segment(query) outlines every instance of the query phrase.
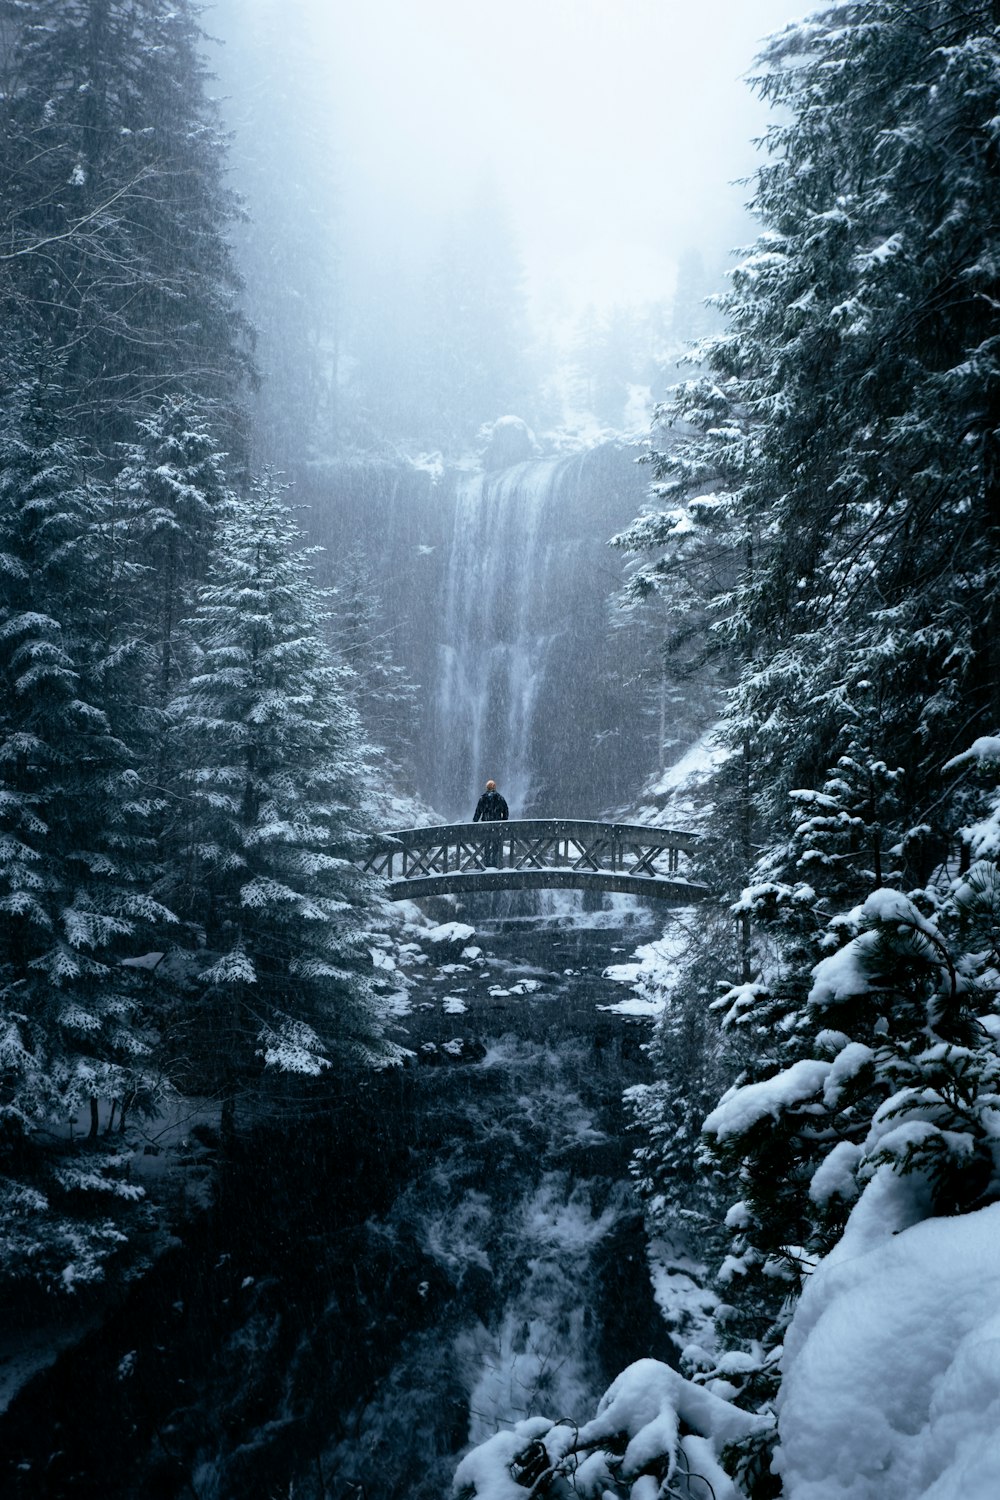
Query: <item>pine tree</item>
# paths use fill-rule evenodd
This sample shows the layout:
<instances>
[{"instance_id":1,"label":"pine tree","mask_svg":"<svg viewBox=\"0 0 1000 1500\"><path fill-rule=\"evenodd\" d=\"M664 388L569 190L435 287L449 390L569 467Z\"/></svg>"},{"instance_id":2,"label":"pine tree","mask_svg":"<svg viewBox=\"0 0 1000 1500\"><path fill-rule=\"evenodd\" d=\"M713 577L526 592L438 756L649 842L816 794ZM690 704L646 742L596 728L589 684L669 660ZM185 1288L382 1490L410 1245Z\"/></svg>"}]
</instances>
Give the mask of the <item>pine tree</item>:
<instances>
[{"instance_id":1,"label":"pine tree","mask_svg":"<svg viewBox=\"0 0 1000 1500\"><path fill-rule=\"evenodd\" d=\"M138 424L137 441L119 446L119 467L112 482L98 487L94 495L95 601L89 625L98 676L105 685L103 701L112 731L128 748L135 778L131 796L121 804L118 830L119 848L128 859L130 878L137 888L149 892L163 883L163 832L170 808L169 786L173 771L170 763L169 704L194 668L194 648L185 621L192 608L196 583L204 577L217 518L229 495L221 455L196 402L176 395ZM166 999L170 990L162 975L156 990Z\"/></svg>"},{"instance_id":2,"label":"pine tree","mask_svg":"<svg viewBox=\"0 0 1000 1500\"><path fill-rule=\"evenodd\" d=\"M168 889L182 919L197 932L198 971L175 1037L189 1059L208 1043L210 1081L223 1094L226 1126L231 1129L237 1094L256 1085L266 1068L312 1077L330 1067L335 1056L348 1064L379 1063L394 1055L383 1041L365 937L372 893L351 862L361 845L362 768L357 718L347 699L342 671L321 638L327 600L309 581L309 552L273 480L265 475L221 520L210 575L199 591L192 626L200 667L172 704L179 812L170 831Z\"/></svg>"},{"instance_id":3,"label":"pine tree","mask_svg":"<svg viewBox=\"0 0 1000 1500\"><path fill-rule=\"evenodd\" d=\"M992 1138L997 1059L991 1016L998 985L988 937L993 921L993 874L979 860L957 886L956 845L972 805L945 765L976 736L987 742L998 724L996 419L1000 377L993 225L998 187L994 117L1000 62L993 5L860 0L827 8L768 47L761 89L781 107L755 187L763 233L723 301L729 328L702 346L712 401L732 418L697 421L675 477L725 475L714 490L741 558L735 581L708 599L707 618L740 666L725 725L729 745L744 761L748 885L736 908L746 922L745 969L724 999L723 1027L744 1049L735 1087L705 1123L713 1163L734 1173L733 1254L725 1265L732 1336L752 1339L745 1400L774 1395L775 1354L809 1264L836 1244L855 1198L892 1177L901 1214L960 1213L997 1195ZM766 1458L752 1443L738 1467L749 1494L775 1493ZM678 524L676 508L641 525L660 544ZM714 827L739 827L738 807L721 802Z\"/></svg>"},{"instance_id":4,"label":"pine tree","mask_svg":"<svg viewBox=\"0 0 1000 1500\"><path fill-rule=\"evenodd\" d=\"M154 892L164 889L161 834L165 808L164 711L190 661L178 628L192 582L202 575L224 481L212 423L240 448L239 396L249 368L225 231L236 206L222 181L222 142L205 91L195 10L186 0L168 10L144 0L33 0L0 5L4 49L0 136L5 183L0 281L2 428L0 432L0 529L5 560L0 605L2 840L3 1147L5 1264L17 1252L39 1278L68 1285L95 1277L127 1240L118 1224L94 1214L94 1194L126 1204L142 1196L123 1179L129 1156L97 1146L101 1101L110 1101L119 1128L133 1113L157 1108L167 1086L160 1067L163 999L136 960L168 946L177 919ZM82 1112L90 1144L82 1154L62 1139Z\"/></svg>"},{"instance_id":5,"label":"pine tree","mask_svg":"<svg viewBox=\"0 0 1000 1500\"><path fill-rule=\"evenodd\" d=\"M656 674L659 702L676 701L670 716L677 729L688 723L687 744L720 713L723 691L733 683L740 658L725 629L732 591L747 557L752 557L752 540L743 531L729 486L735 480L734 455L746 442L745 424L727 392L708 379L699 378L675 388L669 400L657 408L654 421L654 447L643 459L652 467L651 508L611 541L611 545L633 557L618 606L640 620L647 613L646 632L656 636Z\"/></svg>"},{"instance_id":6,"label":"pine tree","mask_svg":"<svg viewBox=\"0 0 1000 1500\"><path fill-rule=\"evenodd\" d=\"M355 547L342 561L331 594L332 607L327 636L350 675L345 680L345 690L358 715L373 752L375 783L402 775L404 783L409 783L408 769L412 747L419 733L419 690L394 658L392 629L372 565L360 547Z\"/></svg>"},{"instance_id":7,"label":"pine tree","mask_svg":"<svg viewBox=\"0 0 1000 1500\"><path fill-rule=\"evenodd\" d=\"M129 746L114 733L107 703L119 693L128 664L109 662L101 649L100 487L77 448L54 432L47 390L33 385L17 392L18 407L8 406L0 433L0 702L0 1028L3 1036L0 1099L3 1186L0 1230L11 1253L30 1255L30 1275L66 1284L93 1279L125 1238L109 1220L79 1206L80 1196L141 1197L120 1178L127 1158L94 1149L82 1163L56 1144L66 1122L89 1112L91 1141L98 1135L98 1099L115 1100L122 1111L153 1108L162 1089L154 1055L155 1035L137 973L121 962L173 919L171 913L134 884L133 871L137 773ZM5 1253L0 1269L10 1275L13 1261Z\"/></svg>"},{"instance_id":8,"label":"pine tree","mask_svg":"<svg viewBox=\"0 0 1000 1500\"><path fill-rule=\"evenodd\" d=\"M740 485L751 437L734 380L700 376L677 387L654 415L654 445L647 459L654 475L650 509L610 543L635 557L621 599L623 608L637 610L650 601L656 604L663 634L658 656L662 681L685 699L685 712L697 734L716 719L749 654L749 642L740 629L737 608L740 585L752 576L759 542L758 529L740 506ZM701 876L722 901L735 901L750 879L755 857L755 816L752 791L753 749L741 724L734 722L721 737L732 753L721 759L707 794L715 810L704 831L700 858ZM749 981L751 962L748 915L739 914L742 978Z\"/></svg>"},{"instance_id":9,"label":"pine tree","mask_svg":"<svg viewBox=\"0 0 1000 1500\"><path fill-rule=\"evenodd\" d=\"M942 748L956 750L977 721L989 728L1000 709L991 658L997 601L991 578L997 530L993 415L998 389L989 255L991 201L996 192L990 112L998 74L991 7L942 4L919 9L887 3L841 7L807 37L796 32L774 46L764 90L791 108L792 122L772 132L773 161L760 175L756 206L770 228L765 242L739 273L728 308L734 329L718 358L739 371L748 413L761 422L759 451L751 455L743 506L764 513L765 547L741 602L743 626L761 647L765 670L742 686L742 706L778 775L767 778L780 800L791 787L812 785L866 694L879 700L879 740L870 747L888 765L906 765L911 805L934 801ZM806 48L800 66L784 64L797 45ZM926 859L915 853L911 874L926 874ZM802 723L802 696L817 705Z\"/></svg>"},{"instance_id":10,"label":"pine tree","mask_svg":"<svg viewBox=\"0 0 1000 1500\"><path fill-rule=\"evenodd\" d=\"M232 437L240 430L239 393L247 371L244 324L234 304L237 287L225 234L236 207L222 180L222 140L206 92L199 32L190 0L166 8L149 0L4 0L0 15L9 44L0 114L0 146L4 167L2 318L33 332L47 366L61 369L60 409L90 444L107 453L113 440L131 437L131 423L172 391L197 393L218 412L217 427Z\"/></svg>"},{"instance_id":11,"label":"pine tree","mask_svg":"<svg viewBox=\"0 0 1000 1500\"><path fill-rule=\"evenodd\" d=\"M718 1186L704 1170L702 1159L702 1124L728 1082L731 1056L727 1056L713 1006L732 961L733 929L725 911L698 912L688 929L686 951L661 996L665 1006L648 1049L656 1080L630 1088L625 1095L643 1142L633 1154L632 1171L646 1207L647 1222L653 1233L693 1238L703 1256L721 1245L722 1219L725 1209Z\"/></svg>"},{"instance_id":12,"label":"pine tree","mask_svg":"<svg viewBox=\"0 0 1000 1500\"><path fill-rule=\"evenodd\" d=\"M147 661L148 677L139 690L145 703L163 712L190 667L190 651L180 622L190 613L194 587L206 572L216 519L228 497L224 460L207 419L194 400L175 394L139 423L137 440L123 447L107 522L107 546L120 580L122 627L139 635Z\"/></svg>"}]
</instances>

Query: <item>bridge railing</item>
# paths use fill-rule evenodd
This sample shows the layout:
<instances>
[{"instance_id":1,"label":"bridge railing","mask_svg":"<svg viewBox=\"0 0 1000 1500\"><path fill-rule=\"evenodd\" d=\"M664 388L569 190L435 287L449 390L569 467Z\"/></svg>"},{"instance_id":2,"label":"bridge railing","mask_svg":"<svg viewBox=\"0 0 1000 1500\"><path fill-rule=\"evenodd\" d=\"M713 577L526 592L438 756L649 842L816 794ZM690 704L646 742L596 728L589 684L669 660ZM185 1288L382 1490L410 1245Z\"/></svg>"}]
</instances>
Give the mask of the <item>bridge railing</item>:
<instances>
[{"instance_id":1,"label":"bridge railing","mask_svg":"<svg viewBox=\"0 0 1000 1500\"><path fill-rule=\"evenodd\" d=\"M482 870L484 863L484 845L490 843L490 867L509 870L552 869L598 872L618 872L653 878L678 874L681 856L692 853L699 839L692 832L630 824L568 819L537 819L443 825L394 831L374 840L364 868L393 881Z\"/></svg>"}]
</instances>

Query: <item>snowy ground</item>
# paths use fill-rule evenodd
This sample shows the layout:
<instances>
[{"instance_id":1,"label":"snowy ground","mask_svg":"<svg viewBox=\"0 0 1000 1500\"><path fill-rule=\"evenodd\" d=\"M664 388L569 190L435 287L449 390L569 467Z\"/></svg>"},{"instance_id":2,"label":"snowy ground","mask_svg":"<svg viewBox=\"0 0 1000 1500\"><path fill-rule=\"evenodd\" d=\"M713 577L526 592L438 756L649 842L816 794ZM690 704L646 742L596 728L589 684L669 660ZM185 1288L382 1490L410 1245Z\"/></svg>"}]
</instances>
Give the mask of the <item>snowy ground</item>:
<instances>
[{"instance_id":1,"label":"snowy ground","mask_svg":"<svg viewBox=\"0 0 1000 1500\"><path fill-rule=\"evenodd\" d=\"M790 1500L933 1500L997 1500L1000 1481L1000 1203L959 1217L928 1219L892 1234L894 1214L881 1199L900 1190L900 1178L875 1180L855 1210L842 1241L812 1275L793 1318L785 1344L776 1464Z\"/></svg>"},{"instance_id":2,"label":"snowy ground","mask_svg":"<svg viewBox=\"0 0 1000 1500\"><path fill-rule=\"evenodd\" d=\"M714 728L708 731L676 762L650 781L644 789L639 806L629 812L629 821L657 827L668 827L698 831L711 808L708 799L709 783L714 773L727 758L729 753L719 742Z\"/></svg>"}]
</instances>

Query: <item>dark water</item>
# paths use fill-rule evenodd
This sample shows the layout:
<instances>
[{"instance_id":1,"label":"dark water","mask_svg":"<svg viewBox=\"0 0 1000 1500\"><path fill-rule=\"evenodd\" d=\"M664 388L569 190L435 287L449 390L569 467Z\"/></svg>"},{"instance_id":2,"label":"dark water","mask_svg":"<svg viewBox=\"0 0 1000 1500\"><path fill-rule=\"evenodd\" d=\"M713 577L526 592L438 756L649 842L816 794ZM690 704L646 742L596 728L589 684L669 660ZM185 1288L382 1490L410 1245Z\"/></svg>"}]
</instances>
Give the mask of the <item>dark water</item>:
<instances>
[{"instance_id":1,"label":"dark water","mask_svg":"<svg viewBox=\"0 0 1000 1500\"><path fill-rule=\"evenodd\" d=\"M641 1222L629 1187L621 1089L645 1076L645 1024L597 1008L624 995L600 976L606 964L624 959L640 935L609 930L559 931L508 923L495 938L477 937L484 959L464 963L457 949L422 970L403 1038L416 1056L412 1066L313 1099L292 1125L272 1121L245 1135L232 1159L220 1164L216 1207L183 1225L176 1245L91 1334L24 1390L0 1423L0 1493L13 1496L197 1497L201 1500L360 1496L436 1500L447 1495L457 1458L468 1444L531 1412L583 1415L622 1365L645 1354L670 1357L649 1289Z\"/></svg>"}]
</instances>

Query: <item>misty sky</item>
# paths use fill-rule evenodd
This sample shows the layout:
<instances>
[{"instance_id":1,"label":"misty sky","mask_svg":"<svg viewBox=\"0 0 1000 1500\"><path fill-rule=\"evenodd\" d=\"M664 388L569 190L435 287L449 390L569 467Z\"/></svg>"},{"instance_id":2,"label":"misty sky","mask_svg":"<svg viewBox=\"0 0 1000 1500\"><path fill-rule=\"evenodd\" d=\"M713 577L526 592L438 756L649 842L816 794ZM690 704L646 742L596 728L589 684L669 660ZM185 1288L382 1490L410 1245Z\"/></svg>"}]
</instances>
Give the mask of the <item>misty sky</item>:
<instances>
[{"instance_id":1,"label":"misty sky","mask_svg":"<svg viewBox=\"0 0 1000 1500\"><path fill-rule=\"evenodd\" d=\"M486 172L500 182L513 217L533 293L556 310L669 296L676 258L688 248L699 248L711 263L752 232L739 210L746 192L732 182L752 170L756 155L750 141L764 129L766 113L744 82L760 39L810 8L808 0L501 0L335 0L318 8L329 53L331 125L349 219L374 239L400 232L429 238Z\"/></svg>"}]
</instances>

